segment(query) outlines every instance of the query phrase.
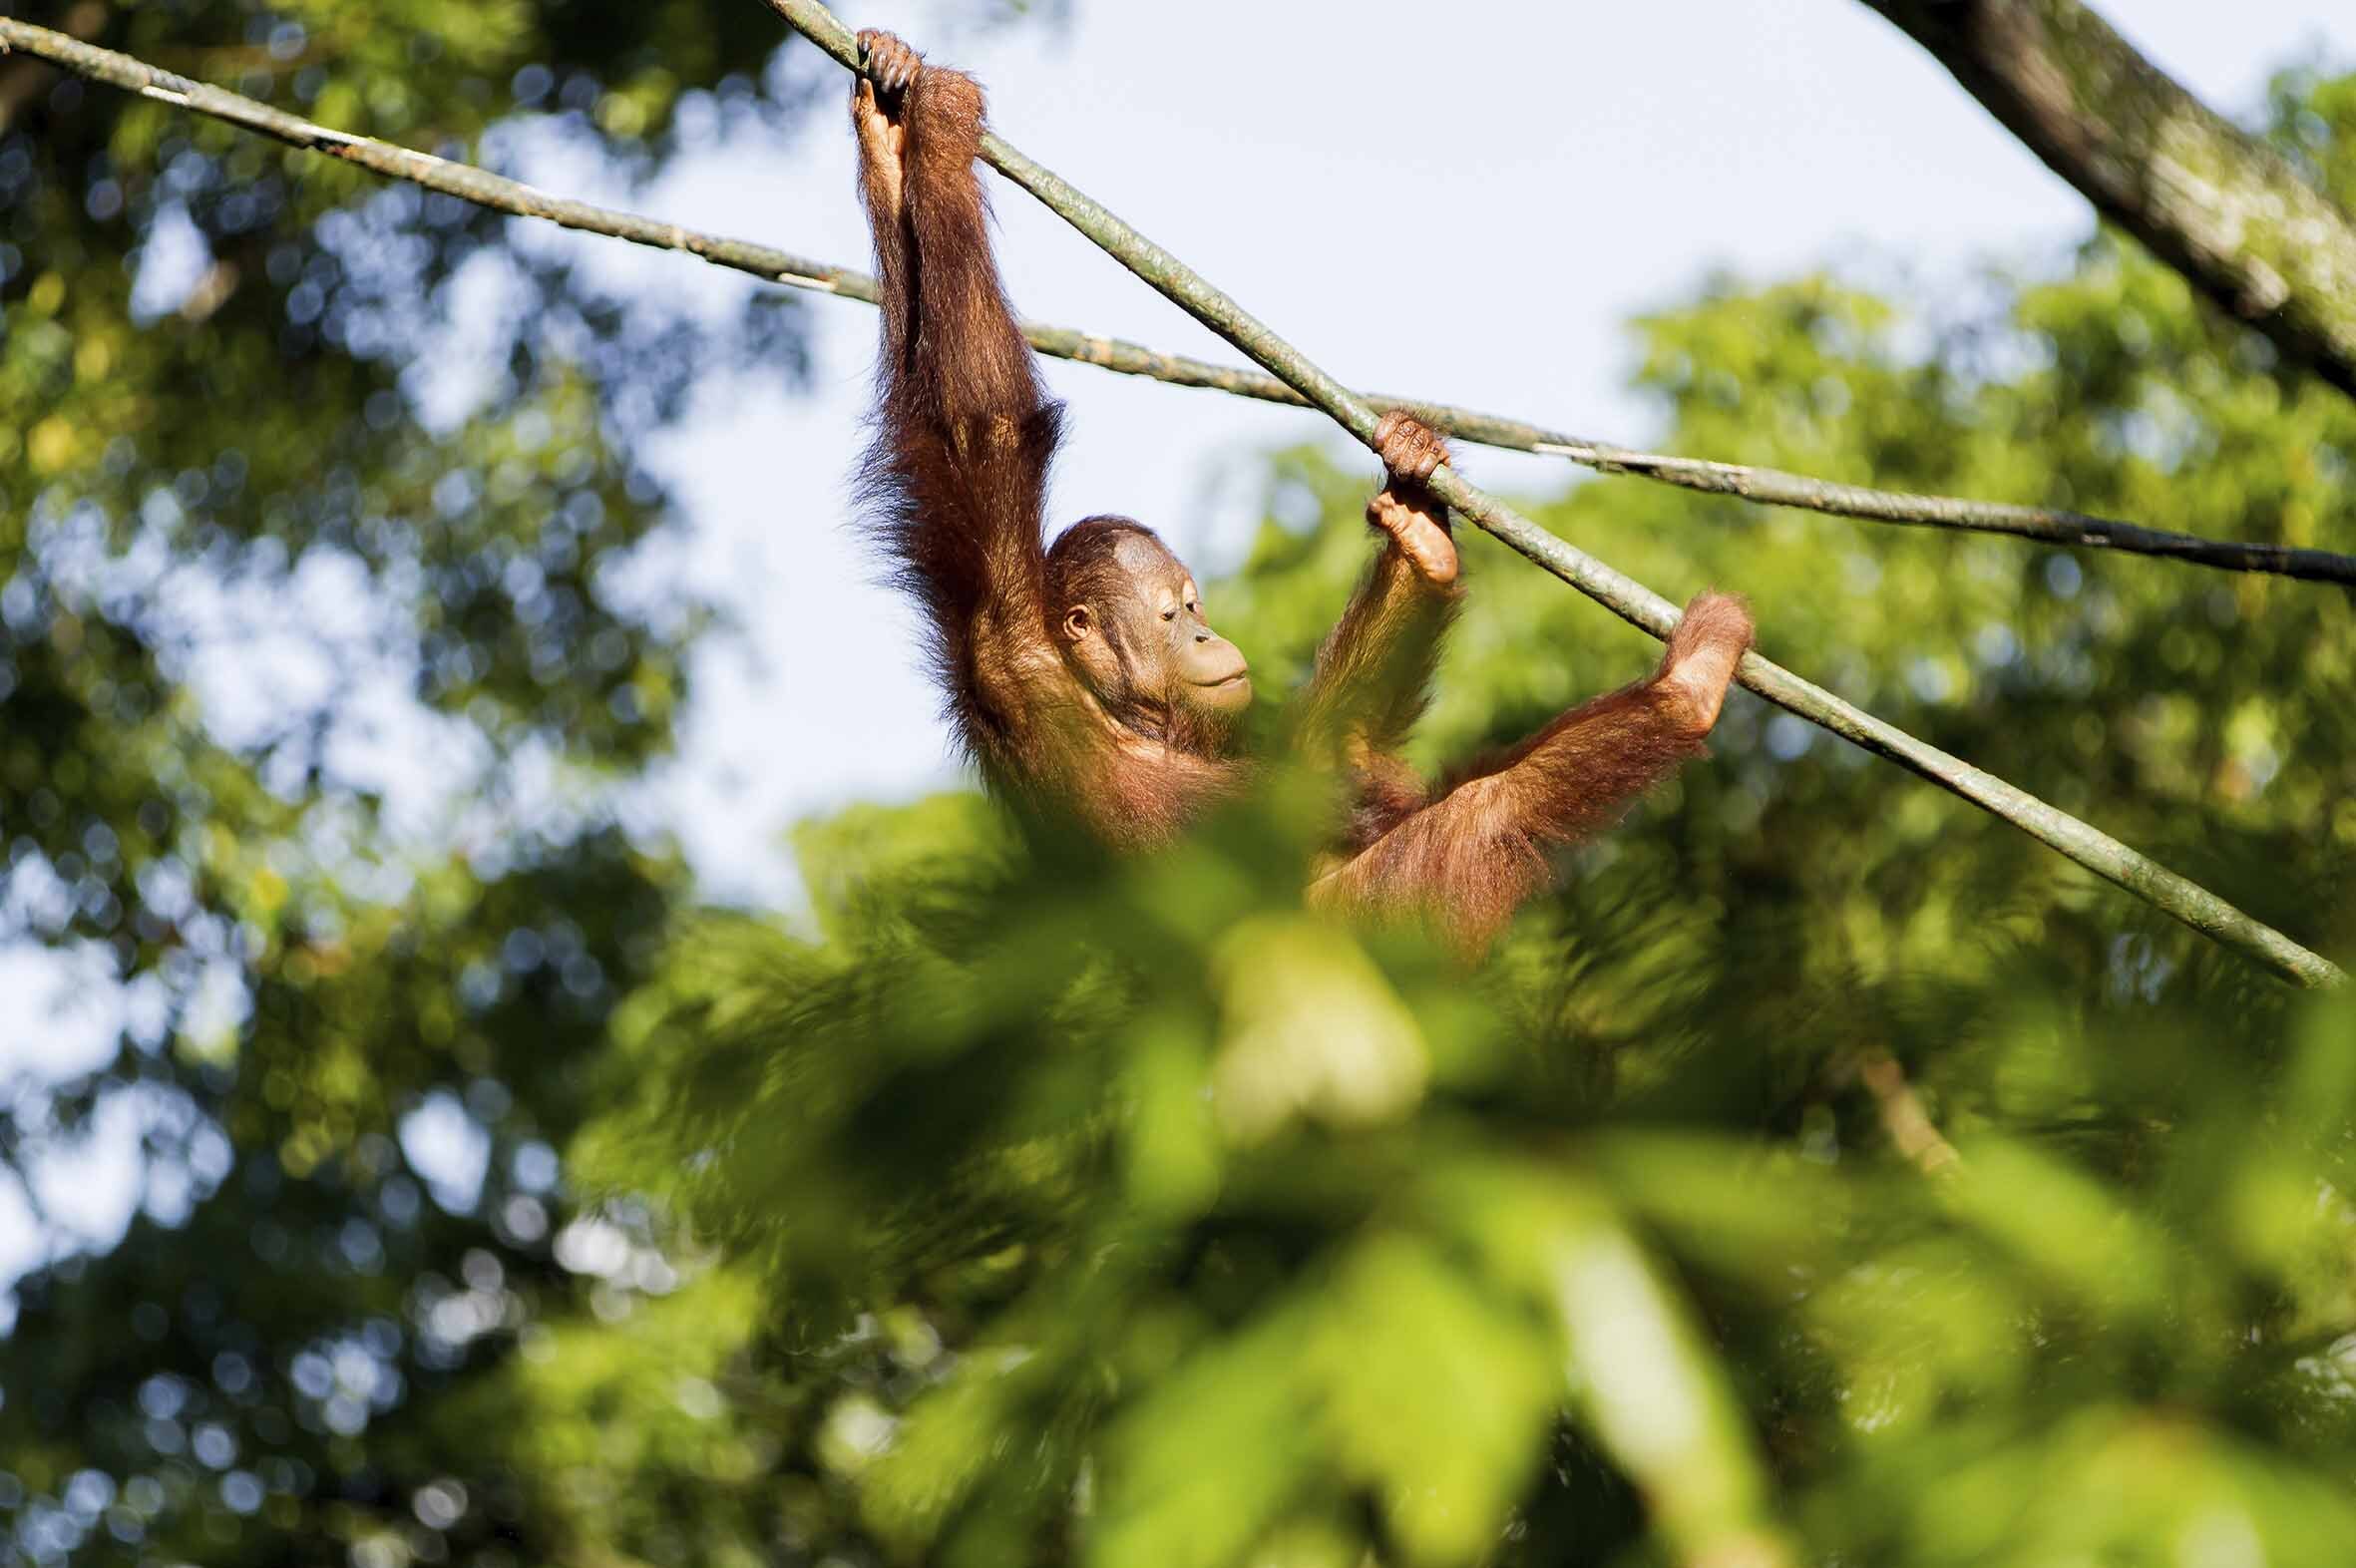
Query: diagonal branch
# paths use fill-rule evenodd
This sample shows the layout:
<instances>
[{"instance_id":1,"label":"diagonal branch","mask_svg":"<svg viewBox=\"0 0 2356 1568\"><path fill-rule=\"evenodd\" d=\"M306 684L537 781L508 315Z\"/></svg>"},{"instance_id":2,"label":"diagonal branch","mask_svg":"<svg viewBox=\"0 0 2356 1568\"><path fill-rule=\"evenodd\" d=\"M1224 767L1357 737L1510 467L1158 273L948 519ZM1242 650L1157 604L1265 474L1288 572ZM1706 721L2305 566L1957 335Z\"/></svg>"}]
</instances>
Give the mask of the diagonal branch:
<instances>
[{"instance_id":1,"label":"diagonal branch","mask_svg":"<svg viewBox=\"0 0 2356 1568\"><path fill-rule=\"evenodd\" d=\"M2217 304L2257 329L2340 390L2356 397L2356 218L2307 182L2276 152L2212 111L2077 0L1865 0L1937 59L1986 109L2051 168Z\"/></svg>"},{"instance_id":2,"label":"diagonal branch","mask_svg":"<svg viewBox=\"0 0 2356 1568\"><path fill-rule=\"evenodd\" d=\"M1403 407L1458 439L1503 449L1557 456L1605 474L1626 475L1746 501L1891 524L2006 535L2058 545L2154 556L2202 567L2356 585L2356 556L2288 546L2215 540L2058 509L1874 489L1773 469L1639 451L1484 412L1405 396L1360 393L1377 413ZM12 48L158 102L211 116L274 139L494 209L688 255L771 282L875 304L875 280L860 271L800 257L775 248L558 196L470 166L326 128L254 101L22 22L0 18L0 54ZM1031 321L1022 328L1033 349L1050 356L1179 386L1204 388L1289 406L1308 406L1298 392L1265 371L1220 365L1109 337Z\"/></svg>"},{"instance_id":3,"label":"diagonal branch","mask_svg":"<svg viewBox=\"0 0 2356 1568\"><path fill-rule=\"evenodd\" d=\"M1156 286L1311 395L1273 375L1211 364L1065 328L1031 325L1025 334L1041 352L1130 374L1326 410L1364 439L1380 410L1408 406L1474 442L1561 455L1598 469L1759 501L1890 522L2007 533L2072 545L2105 546L2221 567L2344 582L2356 581L2356 561L2326 553L2210 541L2057 511L1863 489L1776 471L1627 451L1490 415L1410 399L1348 394L1179 263L992 137L985 148L998 168L1023 170L1022 182L1129 264L1154 268ZM701 258L773 282L875 302L874 280L856 271L548 194L482 170L338 131L39 27L0 16L0 51L21 50L113 86L495 209ZM1772 701L1971 800L2205 935L2304 984L2337 983L2340 970L2187 881L2076 819L1882 722L1755 654L1742 667L1742 682ZM1665 635L1677 613L1666 600L1444 473L1444 498L1515 549L1654 635ZM857 46L822 10L789 0L766 0L788 18L815 13L830 54L852 65Z\"/></svg>"},{"instance_id":4,"label":"diagonal branch","mask_svg":"<svg viewBox=\"0 0 2356 1568\"><path fill-rule=\"evenodd\" d=\"M1936 1125L1899 1061L1885 1048L1870 1045L1856 1054L1847 1064L1872 1098L1883 1131L1894 1149L1925 1175L1936 1178L1947 1176L1961 1164L1961 1155Z\"/></svg>"},{"instance_id":5,"label":"diagonal branch","mask_svg":"<svg viewBox=\"0 0 2356 1568\"><path fill-rule=\"evenodd\" d=\"M207 115L306 151L314 152L488 207L654 247L693 253L713 263L776 281L843 292L874 301L872 280L749 242L708 235L676 225L549 195L522 183L466 165L322 126L226 90L187 79L128 56L23 22L0 16L0 55L14 50L39 57L89 78L174 107Z\"/></svg>"},{"instance_id":6,"label":"diagonal branch","mask_svg":"<svg viewBox=\"0 0 2356 1568\"><path fill-rule=\"evenodd\" d=\"M1776 704L1909 769L2022 828L2054 849L2218 942L2305 985L2336 984L2346 978L2337 967L2193 883L2076 818L1894 727L1754 652L1746 656L1737 674L1744 686ZM981 144L983 159L1071 223L1108 253L1372 447L1379 413L1165 249L990 132ZM1641 628L1665 640L1679 618L1675 606L1645 586L1543 530L1443 466L1428 482L1435 495L1479 527ZM862 69L861 50L854 36L817 0L763 0L797 30L854 73Z\"/></svg>"},{"instance_id":7,"label":"diagonal branch","mask_svg":"<svg viewBox=\"0 0 2356 1568\"><path fill-rule=\"evenodd\" d=\"M1397 395L1366 392L1357 394L1379 415L1401 407L1456 438L1487 446L1560 457L1601 473L1639 477L1689 490L1777 506L1889 524L2005 535L2065 546L2153 556L2219 570L2258 573L2356 586L2356 557L2316 549L2257 543L2220 541L2058 509L1862 487L1769 468L1638 451L1549 429L1509 417ZM1040 353L1177 385L1208 388L1275 403L1306 407L1308 401L1275 375L1168 354L1129 342L1026 321L1025 336ZM864 275L846 274L871 289Z\"/></svg>"}]
</instances>

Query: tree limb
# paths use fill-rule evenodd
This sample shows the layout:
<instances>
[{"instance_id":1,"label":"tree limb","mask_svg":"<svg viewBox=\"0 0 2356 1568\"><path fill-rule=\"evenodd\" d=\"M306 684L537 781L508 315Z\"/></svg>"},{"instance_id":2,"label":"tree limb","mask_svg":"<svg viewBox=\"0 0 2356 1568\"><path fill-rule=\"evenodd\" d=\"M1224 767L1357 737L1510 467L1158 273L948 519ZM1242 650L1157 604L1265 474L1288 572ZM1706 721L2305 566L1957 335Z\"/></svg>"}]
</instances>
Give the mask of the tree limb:
<instances>
[{"instance_id":1,"label":"tree limb","mask_svg":"<svg viewBox=\"0 0 2356 1568\"><path fill-rule=\"evenodd\" d=\"M1596 468L1764 502L1888 521L1982 530L2164 555L2208 565L2348 582L2353 563L2324 553L2209 542L2061 512L1867 490L1772 471L1626 451L1490 416L1409 399L1351 395L1151 242L992 136L984 154L1156 285L1285 380L1058 328L1031 325L1025 335L1043 352L1132 374L1323 409L1365 441L1382 409L1405 407L1428 414L1465 439L1568 457ZM875 302L874 281L861 273L753 244L556 196L479 169L337 131L26 23L0 17L0 52L18 48L110 85L496 209L683 253L774 282ZM2153 861L2002 781L1915 739L1753 653L1739 671L1742 683L1773 702L1970 800L2220 943L2303 984L2337 983L2344 977L2336 967ZM1677 611L1656 593L1554 537L1443 470L1434 483L1444 499L1519 552L1657 637L1667 635ZM789 19L813 13L835 59L856 65L856 44L822 9L792 0L765 0Z\"/></svg>"},{"instance_id":2,"label":"tree limb","mask_svg":"<svg viewBox=\"0 0 2356 1568\"><path fill-rule=\"evenodd\" d=\"M2276 152L2214 113L2077 0L1864 0L1938 59L1972 95L2052 169L2201 291L2343 392L2356 396L2356 219L2307 182Z\"/></svg>"},{"instance_id":3,"label":"tree limb","mask_svg":"<svg viewBox=\"0 0 2356 1568\"><path fill-rule=\"evenodd\" d=\"M1961 1163L1961 1156L1935 1124L1899 1062L1888 1050L1874 1045L1859 1052L1849 1063L1874 1102L1881 1128L1895 1150L1928 1177L1945 1177Z\"/></svg>"},{"instance_id":4,"label":"tree limb","mask_svg":"<svg viewBox=\"0 0 2356 1568\"><path fill-rule=\"evenodd\" d=\"M1513 418L1399 395L1364 392L1357 394L1379 415L1400 407L1456 438L1492 447L1560 457L1602 473L1638 477L1698 492L1735 497L1750 502L1890 524L2005 535L2059 545L2153 556L2219 570L2257 573L2356 586L2356 557L2315 549L2255 543L2220 541L2058 509L1875 489L1769 468L1643 452L1555 431ZM1165 353L1133 343L1026 321L1024 334L1039 352L1123 373L1294 406L1307 406L1307 400L1276 376Z\"/></svg>"},{"instance_id":5,"label":"tree limb","mask_svg":"<svg viewBox=\"0 0 2356 1568\"><path fill-rule=\"evenodd\" d=\"M693 253L717 264L770 279L875 300L872 280L749 242L708 235L684 227L550 195L521 183L460 163L327 128L246 97L176 75L129 56L26 23L0 16L0 55L15 49L151 100L213 117L303 150L321 154L488 207L654 247Z\"/></svg>"},{"instance_id":6,"label":"tree limb","mask_svg":"<svg viewBox=\"0 0 2356 1568\"><path fill-rule=\"evenodd\" d=\"M2346 979L2336 966L2248 916L2215 895L2094 828L2019 789L1888 724L1753 651L1737 670L1739 682L1769 701L1903 766L2007 820L2061 853L2216 941L2305 985L2337 984ZM990 131L982 136L982 156L1160 292L1278 377L1372 448L1379 413L1176 257ZM1543 530L1443 466L1427 482L1433 494L1493 536L1641 628L1665 640L1679 619L1676 607L1645 586ZM797 30L854 73L863 69L858 41L818 0L763 0Z\"/></svg>"},{"instance_id":7,"label":"tree limb","mask_svg":"<svg viewBox=\"0 0 2356 1568\"><path fill-rule=\"evenodd\" d=\"M1639 451L1494 414L1407 396L1360 393L1377 413L1402 407L1459 440L1555 457L1607 474L1624 475L1751 502L1890 524L2007 535L2063 546L2153 556L2197 566L2356 586L2356 556L2281 545L2220 541L2058 509L1867 488L1774 469ZM156 101L228 121L252 132L499 210L695 257L775 283L875 304L876 282L862 271L796 256L775 248L558 196L480 169L325 128L232 93L193 82L122 54L93 47L22 22L0 18L0 53L12 47ZM1026 321L1024 337L1043 354L1120 373L1297 407L1309 406L1299 393L1267 372L1212 363L1070 328Z\"/></svg>"}]
</instances>

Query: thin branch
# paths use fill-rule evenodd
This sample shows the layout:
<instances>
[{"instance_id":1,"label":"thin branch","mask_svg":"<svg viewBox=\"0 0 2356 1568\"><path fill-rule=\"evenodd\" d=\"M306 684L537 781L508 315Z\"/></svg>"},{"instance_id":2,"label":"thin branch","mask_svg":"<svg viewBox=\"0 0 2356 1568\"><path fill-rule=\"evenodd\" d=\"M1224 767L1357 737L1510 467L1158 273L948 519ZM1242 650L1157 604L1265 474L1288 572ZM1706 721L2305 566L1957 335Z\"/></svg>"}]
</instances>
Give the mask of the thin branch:
<instances>
[{"instance_id":1,"label":"thin branch","mask_svg":"<svg viewBox=\"0 0 2356 1568\"><path fill-rule=\"evenodd\" d=\"M234 93L176 75L129 56L32 25L0 16L0 54L16 49L143 97L216 118L284 143L493 208L662 249L690 252L714 263L773 280L875 300L872 280L772 249L550 195L521 183L460 163L327 128Z\"/></svg>"},{"instance_id":2,"label":"thin branch","mask_svg":"<svg viewBox=\"0 0 2356 1568\"><path fill-rule=\"evenodd\" d=\"M2356 218L2307 181L2275 151L2213 112L2077 0L1865 0L1934 56L1987 110L2053 170L2217 304L2260 331L2339 390L2356 397Z\"/></svg>"},{"instance_id":3,"label":"thin branch","mask_svg":"<svg viewBox=\"0 0 2356 1568\"><path fill-rule=\"evenodd\" d=\"M2155 556L2199 566L2356 586L2356 556L2279 545L2218 541L2069 511L1860 487L1778 470L1639 451L1488 413L1397 394L1360 393L1377 413L1403 407L1460 440L1561 458L1606 474L1633 476L1708 494L1882 523L2008 535L2064 546ZM235 94L192 82L125 55L81 44L32 25L0 18L0 53L12 46L141 96L221 119L266 136L495 209L702 259L770 282L875 304L874 279L858 270L551 195L469 166L325 128ZM1030 322L1022 327L1028 341L1043 354L1120 373L1297 407L1309 406L1290 386L1261 370L1224 366L1066 327Z\"/></svg>"},{"instance_id":4,"label":"thin branch","mask_svg":"<svg viewBox=\"0 0 2356 1568\"><path fill-rule=\"evenodd\" d=\"M1768 468L1637 451L1548 429L1511 418L1400 395L1360 392L1359 397L1378 414L1402 407L1450 435L1480 445L1560 457L1602 473L1643 478L1685 489L1748 501L1889 524L2008 535L2058 545L2154 556L2220 570L2269 574L2356 586L2356 557L2308 548L2214 540L2057 509L1874 489ZM1124 373L1300 407L1308 401L1275 376L1164 353L1137 344L1026 322L1025 335L1039 352Z\"/></svg>"},{"instance_id":5,"label":"thin branch","mask_svg":"<svg viewBox=\"0 0 2356 1568\"><path fill-rule=\"evenodd\" d=\"M1897 1152L1927 1176L1944 1177L1960 1165L1962 1157L1935 1124L1900 1063L1885 1049L1873 1046L1861 1052L1852 1062L1857 1076L1873 1100L1883 1132Z\"/></svg>"},{"instance_id":6,"label":"thin branch","mask_svg":"<svg viewBox=\"0 0 2356 1568\"><path fill-rule=\"evenodd\" d=\"M1765 698L1920 775L2018 826L2056 850L2212 939L2305 985L2337 984L2346 978L2337 967L2197 885L2041 800L1884 722L1755 652L1747 655L1738 671L1739 682ZM990 132L982 143L982 158L1079 229L1108 253L1372 447L1379 413L1165 249ZM1632 623L1665 640L1679 619L1676 607L1652 589L1550 534L1443 466L1428 482L1436 496L1480 527ZM799 31L854 73L863 67L856 38L817 0L763 0Z\"/></svg>"},{"instance_id":7,"label":"thin branch","mask_svg":"<svg viewBox=\"0 0 2356 1568\"><path fill-rule=\"evenodd\" d=\"M1290 382L1059 328L1030 326L1026 334L1042 352L1127 373L1325 410L1365 441L1381 410L1402 406L1432 415L1466 440L1561 455L1597 468L1760 501L1888 521L1985 530L2165 555L2203 564L2351 582L2349 558L2260 546L2220 544L2058 512L1860 489L1767 470L1630 452L1490 416L1410 399L1357 396L1344 390L1185 267L991 135L984 155L1184 307ZM479 169L344 133L42 28L0 16L0 52L17 48L107 84L492 208L698 257L773 282L875 302L875 282L864 274L773 249L557 196ZM1972 801L2209 937L2304 984L2337 983L2340 970L2186 880L2036 798L1917 740L1753 653L1739 672L1742 683L1771 701ZM1669 601L1506 509L1444 469L1434 480L1444 499L1519 552L1655 636L1665 636L1677 617ZM790 20L809 19L838 61L856 65L856 43L823 10L790 0L765 0ZM2212 552L2248 553L2231 562Z\"/></svg>"}]
</instances>

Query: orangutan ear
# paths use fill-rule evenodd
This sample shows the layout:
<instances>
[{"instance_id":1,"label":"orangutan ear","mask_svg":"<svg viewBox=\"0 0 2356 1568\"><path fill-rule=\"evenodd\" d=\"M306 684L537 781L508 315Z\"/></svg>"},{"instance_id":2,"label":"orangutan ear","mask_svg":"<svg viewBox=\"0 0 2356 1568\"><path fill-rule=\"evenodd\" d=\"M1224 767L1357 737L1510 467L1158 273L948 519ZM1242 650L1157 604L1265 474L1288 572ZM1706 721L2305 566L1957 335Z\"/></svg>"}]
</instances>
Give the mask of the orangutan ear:
<instances>
[{"instance_id":1,"label":"orangutan ear","mask_svg":"<svg viewBox=\"0 0 2356 1568\"><path fill-rule=\"evenodd\" d=\"M1062 631L1068 642L1078 643L1093 633L1094 625L1092 614L1084 605L1074 605L1066 611L1061 623Z\"/></svg>"}]
</instances>

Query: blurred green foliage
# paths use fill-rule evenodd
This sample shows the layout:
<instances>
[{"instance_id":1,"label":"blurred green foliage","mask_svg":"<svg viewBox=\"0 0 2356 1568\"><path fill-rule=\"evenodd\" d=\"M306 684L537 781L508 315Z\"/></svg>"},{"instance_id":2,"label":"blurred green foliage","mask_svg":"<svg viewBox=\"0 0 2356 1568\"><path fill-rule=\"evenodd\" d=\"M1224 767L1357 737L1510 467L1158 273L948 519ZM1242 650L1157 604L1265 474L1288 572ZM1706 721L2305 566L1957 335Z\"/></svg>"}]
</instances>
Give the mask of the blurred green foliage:
<instances>
[{"instance_id":1,"label":"blurred green foliage","mask_svg":"<svg viewBox=\"0 0 2356 1568\"><path fill-rule=\"evenodd\" d=\"M882 1561L1155 1563L1417 1561L2338 1562L2356 1524L2356 1215L2349 1203L2356 1000L2298 995L1974 810L1739 696L1705 763L1570 862L1568 882L1474 975L1402 932L1351 932L1304 916L1296 894L1322 826L1316 782L1286 777L1149 863L1100 861L957 796L805 828L811 910L783 924L712 918L683 928L664 975L618 1014L609 1101L574 1147L575 1179L637 1204L765 1294L785 1352L746 1354L811 1398L806 1451L779 1454L793 1542ZM1769 651L1899 722L2148 848L2291 933L2344 957L2356 935L2356 609L2333 588L1752 509L1626 483L1591 483L1547 511L1549 526L1677 596L1716 583L1754 595ZM1828 277L1715 286L1639 326L1672 448L1921 489L2041 499L2215 535L2356 548L2356 409L2292 371L2129 246L2101 235L2059 276L1977 275L1880 299ZM1472 595L1420 743L1426 764L1511 736L1651 663L1648 642L1475 537ZM1275 460L1260 545L1212 599L1279 692L1300 676L1365 558L1364 479L1306 451ZM2285 82L2282 128L2347 197L2356 125L2345 83Z\"/></svg>"},{"instance_id":2,"label":"blurred green foliage","mask_svg":"<svg viewBox=\"0 0 2356 1568\"><path fill-rule=\"evenodd\" d=\"M120 1247L29 1276L0 1363L0 1562L635 1564L1414 1562L2337 1563L2356 1530L2356 997L2302 997L1966 806L1738 694L1704 762L1591 847L1477 973L1413 930L1353 931L1303 913L1298 890L1332 802L1286 771L1156 858L1114 861L964 795L842 813L796 836L809 907L773 921L695 912L677 869L613 829L602 792L664 747L700 605L633 605L599 572L666 524L630 445L674 415L687 372L792 347L792 311L703 331L595 293L483 219L55 79L13 98L0 61L0 816L10 934L93 953L157 1003L88 1082L11 1088L7 1154L36 1157L111 1095L148 1105L158 1190ZM2356 605L2319 586L1747 508L1628 482L1592 482L1538 515L1663 591L1747 590L1776 658L2137 844L2343 963L2356 954ZM2057 275L1976 274L1965 286L1722 282L1638 325L1667 448L1913 488L2049 501L2200 533L2356 550L2356 415L2124 243L2099 235ZM539 5L250 8L200 1L103 11L105 41L382 136L462 144L525 107L650 172L695 124L790 118L798 77L717 78L771 36L755 7ZM339 687L256 736L222 738L187 694L190 583L290 591L306 561L339 560L442 741L490 781L553 772L556 801L503 791L470 817L465 853L402 833L339 748ZM1514 735L1651 665L1650 643L1476 536L1471 599L1419 744L1426 764ZM1213 600L1278 692L1303 670L1365 557L1364 477L1303 451L1271 461L1264 536ZM483 253L530 282L475 411L428 425L402 394L461 266ZM2286 75L2272 105L2285 152L2356 203L2356 78ZM461 1119L488 1149L479 1191L431 1193L399 1132L423 1112ZM177 211L212 258L195 291L143 315L131 256ZM207 1023L200 983L225 969L244 1007Z\"/></svg>"},{"instance_id":3,"label":"blurred green foliage","mask_svg":"<svg viewBox=\"0 0 2356 1568\"><path fill-rule=\"evenodd\" d=\"M118 1038L66 1078L37 1040L0 1039L0 1156L23 1169L51 1165L96 1124L138 1130L140 1215L103 1257L63 1250L14 1289L14 1333L0 1352L0 1562L543 1561L566 1534L526 1485L544 1449L522 1446L536 1391L509 1380L523 1338L596 1325L597 1280L556 1259L567 1215L557 1155L588 1107L586 1064L615 999L641 981L686 879L664 850L618 830L615 792L668 747L704 605L632 567L676 523L633 451L679 415L695 376L799 369L800 313L621 298L504 219L14 58L0 58L0 947L47 949L122 1020ZM756 8L721 0L633 3L36 0L11 12L351 130L471 158L572 147L642 177L714 135L774 136L805 106L790 69L753 77L779 32ZM445 1190L414 1165L403 1127L422 1113L483 1162L482 1179Z\"/></svg>"}]
</instances>

